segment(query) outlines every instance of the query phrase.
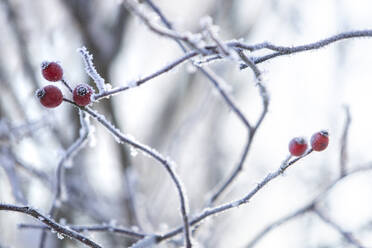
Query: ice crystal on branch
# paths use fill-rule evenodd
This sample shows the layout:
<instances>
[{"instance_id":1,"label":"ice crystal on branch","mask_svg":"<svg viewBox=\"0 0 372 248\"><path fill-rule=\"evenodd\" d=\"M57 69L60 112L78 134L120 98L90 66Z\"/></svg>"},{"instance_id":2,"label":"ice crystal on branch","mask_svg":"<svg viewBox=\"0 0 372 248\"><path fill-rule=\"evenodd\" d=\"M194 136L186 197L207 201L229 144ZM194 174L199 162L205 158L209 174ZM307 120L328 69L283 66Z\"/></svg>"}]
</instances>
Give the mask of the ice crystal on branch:
<instances>
[{"instance_id":1,"label":"ice crystal on branch","mask_svg":"<svg viewBox=\"0 0 372 248\"><path fill-rule=\"evenodd\" d=\"M86 48L86 47L82 46L84 47L77 49L77 50L81 55L84 61L85 65L85 70L90 77L92 78L98 89L99 93L100 94L105 92L105 81L97 72L93 63L93 57Z\"/></svg>"}]
</instances>

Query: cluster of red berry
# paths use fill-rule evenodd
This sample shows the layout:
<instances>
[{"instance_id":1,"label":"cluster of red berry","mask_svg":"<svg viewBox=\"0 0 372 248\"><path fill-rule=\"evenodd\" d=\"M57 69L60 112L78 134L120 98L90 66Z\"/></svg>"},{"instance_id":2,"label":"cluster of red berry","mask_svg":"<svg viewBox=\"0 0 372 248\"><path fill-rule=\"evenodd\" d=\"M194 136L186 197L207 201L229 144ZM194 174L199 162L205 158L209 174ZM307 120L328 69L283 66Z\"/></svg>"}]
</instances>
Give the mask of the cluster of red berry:
<instances>
[{"instance_id":1,"label":"cluster of red berry","mask_svg":"<svg viewBox=\"0 0 372 248\"><path fill-rule=\"evenodd\" d=\"M322 151L326 149L328 145L329 141L329 135L327 131L324 130L316 133L312 136L310 141L312 150L317 151ZM289 150L292 156L302 156L306 151L308 146L305 138L301 137L296 137L291 140L289 144Z\"/></svg>"},{"instance_id":2,"label":"cluster of red berry","mask_svg":"<svg viewBox=\"0 0 372 248\"><path fill-rule=\"evenodd\" d=\"M61 90L57 87L53 85L48 85L36 91L36 95L39 99L41 104L45 107L50 108L54 108L58 106L62 103L63 99L63 95ZM89 85L85 84L78 84L74 89L72 93L73 95L73 100L77 105L81 106L85 106L91 103L91 96L93 93L93 89ZM58 81L63 80L63 69L58 63L54 62L43 62L41 66L43 76L46 80L54 82Z\"/></svg>"}]
</instances>

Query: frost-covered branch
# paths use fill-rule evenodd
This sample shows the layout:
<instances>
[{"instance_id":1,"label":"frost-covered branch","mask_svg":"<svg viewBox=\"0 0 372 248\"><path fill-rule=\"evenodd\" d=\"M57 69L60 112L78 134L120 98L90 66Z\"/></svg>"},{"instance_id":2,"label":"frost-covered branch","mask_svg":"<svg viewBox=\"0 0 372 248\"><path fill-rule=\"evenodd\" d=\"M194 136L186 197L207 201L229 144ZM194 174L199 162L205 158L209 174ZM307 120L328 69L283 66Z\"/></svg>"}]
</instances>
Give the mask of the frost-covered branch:
<instances>
[{"instance_id":1,"label":"frost-covered branch","mask_svg":"<svg viewBox=\"0 0 372 248\"><path fill-rule=\"evenodd\" d=\"M97 93L101 94L105 92L105 81L99 74L96 70L94 65L93 62L93 57L86 48L87 47L83 47L76 50L79 52L83 59L85 64L85 70L87 73L93 80L96 85L99 92Z\"/></svg>"},{"instance_id":2,"label":"frost-covered branch","mask_svg":"<svg viewBox=\"0 0 372 248\"><path fill-rule=\"evenodd\" d=\"M85 236L58 223L51 218L46 216L42 214L37 210L29 206L21 206L8 204L0 203L0 211L8 211L19 212L30 216L43 223L49 227L59 235L63 235L60 237L66 236L79 241L89 247L96 248L101 248L101 246L96 243L89 238Z\"/></svg>"},{"instance_id":3,"label":"frost-covered branch","mask_svg":"<svg viewBox=\"0 0 372 248\"><path fill-rule=\"evenodd\" d=\"M263 49L267 49L279 52L283 54L291 54L299 52L312 50L321 48L333 43L339 41L347 39L355 38L372 37L372 30L359 30L355 31L343 32L329 37L315 42L303 45L295 46L281 46L275 45L269 42L265 42L254 45L245 45L241 43L237 47L244 49L251 51L255 51Z\"/></svg>"},{"instance_id":4,"label":"frost-covered branch","mask_svg":"<svg viewBox=\"0 0 372 248\"><path fill-rule=\"evenodd\" d=\"M102 225L66 225L66 227L77 232L105 232L119 234L134 238L139 239L145 238L148 234L139 233L132 230L117 226L115 226L108 224L104 224ZM51 230L50 226L34 224L19 224L18 227L24 229L42 229Z\"/></svg>"},{"instance_id":5,"label":"frost-covered branch","mask_svg":"<svg viewBox=\"0 0 372 248\"><path fill-rule=\"evenodd\" d=\"M178 65L181 64L186 61L193 57L194 57L199 54L198 53L194 51L193 51L186 54L179 58L162 68L140 79L131 82L127 85L111 89L98 94L94 95L95 100L98 100L102 98L110 96L129 89L134 88L141 85L146 82L159 76L169 71Z\"/></svg>"}]
</instances>

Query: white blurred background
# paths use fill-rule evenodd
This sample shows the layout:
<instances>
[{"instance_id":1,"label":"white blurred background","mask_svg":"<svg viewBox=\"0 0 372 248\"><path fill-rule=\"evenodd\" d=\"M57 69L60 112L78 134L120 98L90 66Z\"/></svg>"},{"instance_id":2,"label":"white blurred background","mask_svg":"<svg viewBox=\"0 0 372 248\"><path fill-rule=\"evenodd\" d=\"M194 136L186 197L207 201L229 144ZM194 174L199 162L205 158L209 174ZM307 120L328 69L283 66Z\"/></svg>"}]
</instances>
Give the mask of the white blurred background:
<instances>
[{"instance_id":1,"label":"white blurred background","mask_svg":"<svg viewBox=\"0 0 372 248\"><path fill-rule=\"evenodd\" d=\"M370 38L362 38L338 42L318 50L279 57L257 65L264 73L264 83L270 95L269 111L255 138L241 174L217 202L222 203L244 196L269 172L277 169L288 154L288 143L295 135L309 138L315 132L326 128L330 134L330 145L324 152L314 153L300 161L261 191L247 204L206 220L193 238L200 247L245 247L254 236L267 225L305 205L340 175L341 139L346 121L345 106L349 107L352 120L347 143L347 169L351 170L372 162L371 77L372 51ZM78 111L66 102L56 109L45 110L34 96L35 89L49 83L40 75L40 63L45 60L61 61L65 78L74 85L84 82L92 83L85 73L82 59L75 50L85 45L93 55L97 70L113 87L125 85L160 68L182 56L182 52L172 40L154 34L136 17L126 12L117 0L54 0L44 1L0 0L0 120L14 127L30 122L42 124L25 137L14 137L10 142L0 143L1 149L10 148L17 158L47 174L54 180L55 170L62 153L78 137ZM208 80L186 63L138 87L93 104L93 108L101 112L124 132L132 135L138 140L155 148L177 162L176 169L185 185L192 217L202 210L210 193L233 169L239 160L246 138L246 130ZM72 167L66 170L66 184L69 192L67 201L76 204L64 204L57 218L75 224L93 224L114 221L126 227L140 226L147 233L162 233L181 224L178 197L171 180L160 165L140 153L133 157L128 146L117 144L104 128L92 120L96 128L86 147L71 162ZM372 2L367 0L270 0L266 1L250 0L154 0L178 31L200 32L200 18L209 15L220 28L219 36L222 40L241 39L247 44L269 41L277 45L290 46L310 43L341 32L372 28ZM372 247L372 172L362 172L348 177L337 184L318 205L321 211L344 229L353 233L364 247ZM351 247L339 233L311 212L274 229L259 241L255 247ZM257 119L262 109L261 100L250 69L242 70L233 61L218 61L208 65L230 85L233 99L252 123ZM28 217L8 212L0 212L0 247L38 247L41 230L17 229L17 223L37 223ZM53 197L51 187L16 166L25 197L29 204L47 213ZM118 235L92 233L87 235L107 247L127 247L134 241ZM15 203L5 169L0 168L0 203ZM125 175L129 175L135 198L138 219L132 216L127 204L128 186ZM83 247L77 243L66 239L62 241L49 234L46 247ZM173 243L164 242L158 247L175 247Z\"/></svg>"}]
</instances>

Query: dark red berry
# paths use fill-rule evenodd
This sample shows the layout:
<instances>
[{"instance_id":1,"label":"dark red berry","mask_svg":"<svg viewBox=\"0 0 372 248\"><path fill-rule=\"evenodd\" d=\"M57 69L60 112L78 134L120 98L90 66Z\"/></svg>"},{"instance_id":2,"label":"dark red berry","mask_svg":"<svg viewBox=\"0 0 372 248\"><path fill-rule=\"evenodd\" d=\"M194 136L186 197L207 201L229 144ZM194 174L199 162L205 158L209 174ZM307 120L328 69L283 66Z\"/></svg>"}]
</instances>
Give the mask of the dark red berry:
<instances>
[{"instance_id":1,"label":"dark red berry","mask_svg":"<svg viewBox=\"0 0 372 248\"><path fill-rule=\"evenodd\" d=\"M322 151L326 149L328 145L329 141L329 135L327 131L323 130L323 131L318 132L314 134L311 138L311 145L313 150L316 151Z\"/></svg>"},{"instance_id":2,"label":"dark red berry","mask_svg":"<svg viewBox=\"0 0 372 248\"><path fill-rule=\"evenodd\" d=\"M60 89L57 87L53 85L48 85L40 89L39 88L36 92L36 95L39 99L41 104L45 107L50 108L54 108L58 106L62 103L63 99L63 95Z\"/></svg>"},{"instance_id":3,"label":"dark red berry","mask_svg":"<svg viewBox=\"0 0 372 248\"><path fill-rule=\"evenodd\" d=\"M91 96L93 92L93 90L89 85L85 84L78 84L80 85L76 86L73 92L73 99L76 104L80 106L85 106L91 103Z\"/></svg>"},{"instance_id":4,"label":"dark red berry","mask_svg":"<svg viewBox=\"0 0 372 248\"><path fill-rule=\"evenodd\" d=\"M42 74L45 79L49 81L53 81L53 82L61 80L63 75L63 70L61 66L58 63L54 62L43 62L41 66L42 70Z\"/></svg>"},{"instance_id":5,"label":"dark red berry","mask_svg":"<svg viewBox=\"0 0 372 248\"><path fill-rule=\"evenodd\" d=\"M300 156L304 154L307 149L307 143L305 139L306 138L300 137L296 137L291 140L289 144L289 150L292 156Z\"/></svg>"}]
</instances>

